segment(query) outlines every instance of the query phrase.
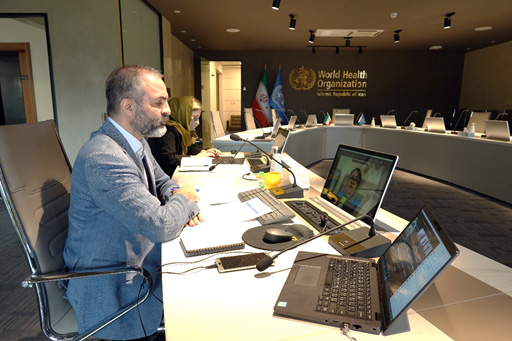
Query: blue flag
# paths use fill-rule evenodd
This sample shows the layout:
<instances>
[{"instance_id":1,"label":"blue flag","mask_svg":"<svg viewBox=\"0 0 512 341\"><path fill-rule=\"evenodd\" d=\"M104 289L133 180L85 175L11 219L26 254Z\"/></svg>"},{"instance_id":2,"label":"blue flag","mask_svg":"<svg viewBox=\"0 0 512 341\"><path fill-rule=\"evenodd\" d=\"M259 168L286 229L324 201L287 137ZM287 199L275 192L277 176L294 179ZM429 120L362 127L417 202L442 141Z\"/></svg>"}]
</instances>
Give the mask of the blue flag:
<instances>
[{"instance_id":1,"label":"blue flag","mask_svg":"<svg viewBox=\"0 0 512 341\"><path fill-rule=\"evenodd\" d=\"M282 120L282 124L288 124L288 120L286 114L286 110L285 105L283 88L281 76L281 68L279 68L278 74L271 94L270 103L271 107L275 109L276 113Z\"/></svg>"},{"instance_id":2,"label":"blue flag","mask_svg":"<svg viewBox=\"0 0 512 341\"><path fill-rule=\"evenodd\" d=\"M359 125L363 125L366 124L366 120L364 114L365 113L361 113L360 118L359 116L358 123Z\"/></svg>"}]
</instances>

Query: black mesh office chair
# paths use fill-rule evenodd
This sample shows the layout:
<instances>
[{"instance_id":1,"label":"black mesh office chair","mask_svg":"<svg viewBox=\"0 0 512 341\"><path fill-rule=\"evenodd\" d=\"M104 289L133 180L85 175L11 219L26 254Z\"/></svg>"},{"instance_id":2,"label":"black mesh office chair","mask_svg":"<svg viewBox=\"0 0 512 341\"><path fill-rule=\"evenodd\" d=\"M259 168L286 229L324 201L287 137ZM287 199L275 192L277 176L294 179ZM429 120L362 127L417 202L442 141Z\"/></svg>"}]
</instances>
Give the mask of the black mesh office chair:
<instances>
[{"instance_id":1,"label":"black mesh office chair","mask_svg":"<svg viewBox=\"0 0 512 341\"><path fill-rule=\"evenodd\" d=\"M121 268L95 269L79 273L60 273L63 266L63 251L68 229L68 214L70 191L71 168L53 121L46 121L37 123L0 126L0 188L2 196L24 250L31 274L21 283L25 287L35 287L38 304L42 332L51 340L83 340L130 311L149 296L151 289L150 277L143 269L126 267ZM64 298L65 290L60 284L62 280L70 280L92 276L121 275L129 272L148 277L148 289L139 300L113 316L108 317L85 333L79 334L75 314L69 302Z\"/></svg>"}]
</instances>

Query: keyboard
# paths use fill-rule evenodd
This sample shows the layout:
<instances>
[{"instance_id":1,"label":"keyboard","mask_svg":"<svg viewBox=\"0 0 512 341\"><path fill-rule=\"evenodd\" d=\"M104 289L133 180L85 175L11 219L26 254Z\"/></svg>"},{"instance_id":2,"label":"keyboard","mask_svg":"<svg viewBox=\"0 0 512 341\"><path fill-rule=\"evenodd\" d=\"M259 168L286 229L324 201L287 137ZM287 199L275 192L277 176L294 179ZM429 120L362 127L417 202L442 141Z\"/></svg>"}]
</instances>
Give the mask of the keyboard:
<instances>
[{"instance_id":1,"label":"keyboard","mask_svg":"<svg viewBox=\"0 0 512 341\"><path fill-rule=\"evenodd\" d=\"M215 164L222 164L229 163L233 157L234 156L224 156L220 155L218 156L214 156L216 157L212 158L212 163Z\"/></svg>"},{"instance_id":2,"label":"keyboard","mask_svg":"<svg viewBox=\"0 0 512 341\"><path fill-rule=\"evenodd\" d=\"M254 198L258 198L270 208L272 209L272 212L268 213L257 218L259 222L263 225L273 224L282 222L294 218L295 214L284 204L279 201L271 194L265 190L260 188L249 190L239 193L238 197L241 202L244 202Z\"/></svg>"},{"instance_id":3,"label":"keyboard","mask_svg":"<svg viewBox=\"0 0 512 341\"><path fill-rule=\"evenodd\" d=\"M326 229L330 229L342 224L338 221L328 215L327 212L321 210L308 201L302 200L289 200L284 203L293 209L294 213L295 212L306 221L319 232L322 232ZM344 230L348 230L345 226L344 228L340 228L328 234L336 234ZM326 225L324 222L326 214L328 218Z\"/></svg>"},{"instance_id":4,"label":"keyboard","mask_svg":"<svg viewBox=\"0 0 512 341\"><path fill-rule=\"evenodd\" d=\"M316 307L316 311L343 316L354 317L370 320L373 318L371 299L370 270L370 262L365 262L347 259L337 258L331 258L330 260L322 294L318 299Z\"/></svg>"}]
</instances>

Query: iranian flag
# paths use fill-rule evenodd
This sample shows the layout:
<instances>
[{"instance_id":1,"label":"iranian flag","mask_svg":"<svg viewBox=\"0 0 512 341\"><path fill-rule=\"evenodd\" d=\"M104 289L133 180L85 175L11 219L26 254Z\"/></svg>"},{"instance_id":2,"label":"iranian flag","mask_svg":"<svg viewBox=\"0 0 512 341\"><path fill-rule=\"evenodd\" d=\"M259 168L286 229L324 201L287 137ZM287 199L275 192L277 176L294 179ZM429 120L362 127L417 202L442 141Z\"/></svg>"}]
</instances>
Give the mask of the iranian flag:
<instances>
[{"instance_id":1,"label":"iranian flag","mask_svg":"<svg viewBox=\"0 0 512 341\"><path fill-rule=\"evenodd\" d=\"M252 106L252 110L255 118L260 126L261 127L268 127L272 121L271 111L269 102L269 98L267 82L267 78L266 65L265 67L262 79L259 84L258 89L253 102Z\"/></svg>"}]
</instances>

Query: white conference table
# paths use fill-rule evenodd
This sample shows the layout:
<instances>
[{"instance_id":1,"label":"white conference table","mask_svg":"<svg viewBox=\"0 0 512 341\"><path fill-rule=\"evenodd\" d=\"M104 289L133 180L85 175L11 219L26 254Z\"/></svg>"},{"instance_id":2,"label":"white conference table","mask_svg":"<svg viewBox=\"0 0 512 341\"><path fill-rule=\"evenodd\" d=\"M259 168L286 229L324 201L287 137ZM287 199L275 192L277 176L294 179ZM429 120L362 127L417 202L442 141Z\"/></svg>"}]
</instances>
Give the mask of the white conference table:
<instances>
[{"instance_id":1,"label":"white conference table","mask_svg":"<svg viewBox=\"0 0 512 341\"><path fill-rule=\"evenodd\" d=\"M512 204L512 177L510 173L512 166L512 143L492 140L480 137L465 137L448 133L444 134L428 132L419 130L415 131L366 126L327 126L319 125L318 127L294 130L290 133L284 151L301 164L307 166L324 159L334 158L339 143L400 155L398 168L442 180L492 197ZM229 135L213 140L215 147L225 151L236 150L241 142L231 141ZM261 130L257 129L238 133L241 137L250 139L261 134ZM269 151L272 141L252 141L265 150ZM254 147L246 144L242 151L254 151Z\"/></svg>"},{"instance_id":2,"label":"white conference table","mask_svg":"<svg viewBox=\"0 0 512 341\"><path fill-rule=\"evenodd\" d=\"M178 243L178 238L162 245L162 264L170 264L163 267L164 314L167 340L340 340L345 338L338 328L274 316L273 307L288 274L288 270L299 250L337 254L325 240L320 238L283 254L276 259L275 265L267 270L272 275L264 276L255 269L221 274L215 269L202 269L185 274L175 274L201 266L210 266L218 255L210 256L185 257ZM351 335L360 341L385 338L392 340L506 340L510 339L506 328L512 309L512 269L491 260L459 245L461 253L455 261L401 319L388 336L370 334L352 331ZM227 223L224 215L208 209L210 203L223 201L229 193L256 187L256 182L244 180L241 176L249 171L246 165L218 166L214 172L186 173L175 172L178 183L190 183L200 190L201 206L205 208L205 218L209 227L223 231L236 231L242 235L244 231L259 224L255 221L233 224ZM407 221L381 209L377 216L377 226L395 233L405 227ZM300 170L309 176L312 189L309 194L319 193L324 181L285 154L282 159L295 171ZM260 252L261 250L246 246L243 252ZM177 262L198 262L194 264L177 264ZM296 217L295 222L304 223L301 219Z\"/></svg>"}]
</instances>

